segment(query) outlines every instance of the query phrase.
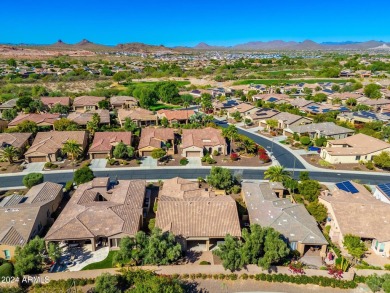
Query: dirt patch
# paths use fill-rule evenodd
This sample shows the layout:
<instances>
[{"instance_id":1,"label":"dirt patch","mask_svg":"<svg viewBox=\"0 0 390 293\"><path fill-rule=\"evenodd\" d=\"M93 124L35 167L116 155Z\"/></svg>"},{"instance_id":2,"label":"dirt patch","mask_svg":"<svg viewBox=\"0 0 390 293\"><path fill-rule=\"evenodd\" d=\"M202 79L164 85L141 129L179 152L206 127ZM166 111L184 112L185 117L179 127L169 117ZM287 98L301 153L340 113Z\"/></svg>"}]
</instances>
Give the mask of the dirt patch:
<instances>
[{"instance_id":1,"label":"dirt patch","mask_svg":"<svg viewBox=\"0 0 390 293\"><path fill-rule=\"evenodd\" d=\"M379 172L390 172L382 169L376 168L373 170L368 169L365 165L360 164L356 163L354 164L337 164L326 166L321 165L320 162L322 160L320 156L316 154L311 154L307 155L303 155L301 156L305 161L314 166L319 168L337 170L357 171L372 172L372 173Z\"/></svg>"},{"instance_id":2,"label":"dirt patch","mask_svg":"<svg viewBox=\"0 0 390 293\"><path fill-rule=\"evenodd\" d=\"M173 154L175 155L170 155L165 157L162 161L157 163L157 166L165 167L166 166L181 166L180 163L181 158L182 160L182 156L178 154Z\"/></svg>"},{"instance_id":3,"label":"dirt patch","mask_svg":"<svg viewBox=\"0 0 390 293\"><path fill-rule=\"evenodd\" d=\"M88 159L88 160L79 161L75 163L71 160L68 160L66 159L61 162L52 162L52 165L56 165L59 167L52 167L50 168L44 167L43 171L68 170L74 170L79 168L85 165L89 165L91 160Z\"/></svg>"},{"instance_id":4,"label":"dirt patch","mask_svg":"<svg viewBox=\"0 0 390 293\"><path fill-rule=\"evenodd\" d=\"M272 164L272 162L267 163L263 163L263 162L259 160L257 156L250 157L240 156L238 160L236 161L232 161L228 155L224 156L225 155L221 155L217 156L212 156L212 158L217 162L214 164L209 164L206 162L202 162L202 166L208 166L212 165L223 166L252 167L263 167L268 166Z\"/></svg>"},{"instance_id":5,"label":"dirt patch","mask_svg":"<svg viewBox=\"0 0 390 293\"><path fill-rule=\"evenodd\" d=\"M111 165L107 160L106 168L110 168L131 167L138 167L142 164L138 164L137 161L139 160L135 159L129 160L125 160L119 159L121 160L115 160L115 163Z\"/></svg>"},{"instance_id":6,"label":"dirt patch","mask_svg":"<svg viewBox=\"0 0 390 293\"><path fill-rule=\"evenodd\" d=\"M15 163L11 165L7 162L0 162L0 174L9 173L17 173L22 171L23 170L21 166L20 165L21 161L16 163Z\"/></svg>"}]
</instances>

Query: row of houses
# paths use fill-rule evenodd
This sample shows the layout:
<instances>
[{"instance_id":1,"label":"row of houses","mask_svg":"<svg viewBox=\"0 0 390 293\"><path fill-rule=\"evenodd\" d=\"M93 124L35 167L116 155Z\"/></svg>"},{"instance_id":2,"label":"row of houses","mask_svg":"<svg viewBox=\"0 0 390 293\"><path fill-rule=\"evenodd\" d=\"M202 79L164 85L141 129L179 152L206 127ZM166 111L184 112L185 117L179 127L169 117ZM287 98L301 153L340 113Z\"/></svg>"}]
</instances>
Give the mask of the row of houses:
<instances>
[{"instance_id":1,"label":"row of houses","mask_svg":"<svg viewBox=\"0 0 390 293\"><path fill-rule=\"evenodd\" d=\"M151 193L144 180L123 180L112 182L106 177L100 177L79 186L54 223L52 217L62 198L62 186L54 183L46 182L31 188L26 195L15 194L5 198L0 203L0 250L4 258L9 259L13 257L16 246L22 246L35 236L42 232L46 225L52 225L45 236L45 242L59 242L71 245L82 245L93 251L101 247L118 248L123 237L133 237L141 228L152 203ZM231 196L217 195L214 191L200 187L199 183L176 177L165 181L159 193L155 226L166 232L172 232L184 250L195 248L204 251L212 250L228 234L241 238L240 218L235 201ZM319 199L328 209L327 225L331 227L329 234L332 240L341 246L345 235L353 234L370 243L372 249L376 254L388 257L390 253L390 235L387 228L390 205L374 198L362 185L350 181L337 183L332 189L322 192ZM273 228L280 233L291 249L299 251L302 256L310 250L312 254L325 257L328 243L315 221L302 204L293 203L283 196L283 185L276 183L263 183L244 181L242 185L242 197L246 204L250 223Z\"/></svg>"},{"instance_id":2,"label":"row of houses","mask_svg":"<svg viewBox=\"0 0 390 293\"><path fill-rule=\"evenodd\" d=\"M114 147L121 142L130 147L133 143L132 132L96 132L88 150L88 146L89 136L87 131L51 131L47 132L38 132L34 140L32 140L32 133L0 133L0 147L12 146L18 149L23 153L27 162L57 162L62 156L62 150L64 143L70 140L76 141L81 146L83 154L87 153L90 159L106 158L111 157ZM205 152L213 153L215 151L223 155L227 154L227 145L220 129L211 128L197 129L184 129L181 135L177 133L171 128L153 128L151 127L142 129L138 146L138 152L141 157L151 156L152 150L162 148L167 150L168 155L179 153L184 157L203 157ZM182 142L178 145L176 145L178 141Z\"/></svg>"}]
</instances>

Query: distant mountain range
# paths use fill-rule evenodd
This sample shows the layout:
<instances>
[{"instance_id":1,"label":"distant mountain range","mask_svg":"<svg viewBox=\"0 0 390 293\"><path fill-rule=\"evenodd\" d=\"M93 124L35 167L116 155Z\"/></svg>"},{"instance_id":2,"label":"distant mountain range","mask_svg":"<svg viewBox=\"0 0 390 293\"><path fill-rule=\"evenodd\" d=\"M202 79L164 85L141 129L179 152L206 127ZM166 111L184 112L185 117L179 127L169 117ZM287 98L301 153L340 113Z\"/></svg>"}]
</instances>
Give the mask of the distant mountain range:
<instances>
[{"instance_id":1,"label":"distant mountain range","mask_svg":"<svg viewBox=\"0 0 390 293\"><path fill-rule=\"evenodd\" d=\"M331 42L317 43L311 40L306 40L302 42L289 41L277 40L264 42L262 41L244 43L231 46L214 46L207 44L203 42L193 47L193 49L200 50L269 50L295 50L299 51L308 50L366 50L370 49L379 48L384 45L386 46L390 46L390 43L386 43L382 41L374 41L374 40L363 42L355 42L351 41L341 42Z\"/></svg>"},{"instance_id":2,"label":"distant mountain range","mask_svg":"<svg viewBox=\"0 0 390 293\"><path fill-rule=\"evenodd\" d=\"M277 40L269 41L256 41L233 45L234 46L215 46L202 42L193 47L189 47L179 46L170 48L162 45L157 46L140 43L129 43L119 44L115 46L111 46L100 44L96 44L86 39L84 39L79 42L74 44L69 44L59 40L55 43L50 45L20 44L16 45L12 44L4 44L8 46L33 47L36 49L70 50L101 51L108 51L112 52L116 51L146 53L173 53L177 52L198 50L211 51L239 50L256 51L294 51L337 50L390 50L390 43L374 40L363 42L346 41L342 42L329 42L317 43L311 40L306 40L302 42Z\"/></svg>"}]
</instances>

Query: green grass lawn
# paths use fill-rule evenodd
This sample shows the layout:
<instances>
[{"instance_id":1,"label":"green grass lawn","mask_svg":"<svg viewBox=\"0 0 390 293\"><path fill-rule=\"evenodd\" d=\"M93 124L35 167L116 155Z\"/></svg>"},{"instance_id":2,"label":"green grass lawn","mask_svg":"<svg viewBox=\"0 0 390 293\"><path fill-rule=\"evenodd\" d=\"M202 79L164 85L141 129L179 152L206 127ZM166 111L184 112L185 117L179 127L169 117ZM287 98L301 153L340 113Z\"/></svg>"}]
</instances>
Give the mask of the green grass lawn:
<instances>
[{"instance_id":1,"label":"green grass lawn","mask_svg":"<svg viewBox=\"0 0 390 293\"><path fill-rule=\"evenodd\" d=\"M320 82L327 82L340 83L351 82L355 82L354 80L348 79L305 79L307 80L300 79L302 80L292 79L290 80L286 79L280 80L282 79L258 79L254 80L239 80L233 83L233 85L239 85L258 84L271 85L288 84L302 83L301 82L312 84Z\"/></svg>"},{"instance_id":2,"label":"green grass lawn","mask_svg":"<svg viewBox=\"0 0 390 293\"><path fill-rule=\"evenodd\" d=\"M131 85L134 85L139 86L137 85L145 86L149 86L157 84L158 82L162 82L165 80L160 80L162 81L146 81L132 82ZM190 83L190 81L170 81L174 83L175 83L179 86L189 85Z\"/></svg>"},{"instance_id":3,"label":"green grass lawn","mask_svg":"<svg viewBox=\"0 0 390 293\"><path fill-rule=\"evenodd\" d=\"M160 103L158 103L150 107L149 108L150 111L157 111L163 109L176 109L181 108L181 106L175 105L171 105Z\"/></svg>"},{"instance_id":4,"label":"green grass lawn","mask_svg":"<svg viewBox=\"0 0 390 293\"><path fill-rule=\"evenodd\" d=\"M114 255L118 252L116 251L109 251L109 253L106 259L102 260L102 261L90 264L83 268L82 270L91 270L98 269L113 268L113 263L112 265Z\"/></svg>"}]
</instances>

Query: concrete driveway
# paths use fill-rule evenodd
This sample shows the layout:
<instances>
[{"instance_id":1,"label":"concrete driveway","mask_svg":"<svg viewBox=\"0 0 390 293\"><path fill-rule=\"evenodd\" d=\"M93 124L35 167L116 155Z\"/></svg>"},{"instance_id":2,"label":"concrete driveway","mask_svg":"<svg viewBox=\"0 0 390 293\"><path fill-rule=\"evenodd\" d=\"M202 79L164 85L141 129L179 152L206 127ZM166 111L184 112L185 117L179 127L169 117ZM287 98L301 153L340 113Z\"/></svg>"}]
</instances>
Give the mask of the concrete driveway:
<instances>
[{"instance_id":1,"label":"concrete driveway","mask_svg":"<svg viewBox=\"0 0 390 293\"><path fill-rule=\"evenodd\" d=\"M34 163L29 163L25 165L26 168L21 172L26 173L40 172L42 171L44 166L46 162L36 162Z\"/></svg>"},{"instance_id":2,"label":"concrete driveway","mask_svg":"<svg viewBox=\"0 0 390 293\"><path fill-rule=\"evenodd\" d=\"M105 159L94 159L90 161L92 162L91 163L90 168L93 169L99 169L106 168L107 160Z\"/></svg>"},{"instance_id":3,"label":"concrete driveway","mask_svg":"<svg viewBox=\"0 0 390 293\"><path fill-rule=\"evenodd\" d=\"M153 159L153 158L149 156L142 158L142 162L141 167L152 168L157 167L157 159Z\"/></svg>"},{"instance_id":4,"label":"concrete driveway","mask_svg":"<svg viewBox=\"0 0 390 293\"><path fill-rule=\"evenodd\" d=\"M188 157L188 162L187 166L190 167L200 167L202 166L201 162L201 158L199 157Z\"/></svg>"}]
</instances>

